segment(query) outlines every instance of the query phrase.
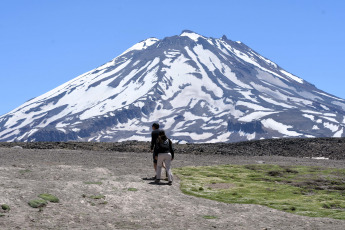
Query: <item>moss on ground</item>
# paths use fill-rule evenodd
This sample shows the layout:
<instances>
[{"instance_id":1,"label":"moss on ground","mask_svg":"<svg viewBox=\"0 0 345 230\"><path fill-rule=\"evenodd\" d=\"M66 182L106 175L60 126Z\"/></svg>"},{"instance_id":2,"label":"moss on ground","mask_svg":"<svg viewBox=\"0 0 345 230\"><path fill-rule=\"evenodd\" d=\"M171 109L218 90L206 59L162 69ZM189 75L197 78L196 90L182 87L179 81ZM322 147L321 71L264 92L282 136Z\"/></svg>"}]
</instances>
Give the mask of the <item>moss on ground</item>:
<instances>
[{"instance_id":1,"label":"moss on ground","mask_svg":"<svg viewBox=\"0 0 345 230\"><path fill-rule=\"evenodd\" d=\"M58 203L59 201L59 199L55 196L51 194L45 193L38 195L38 197L42 199L38 199L32 200L28 202L29 206L33 207L34 208L40 208L40 211L42 211L42 208L46 206L48 202Z\"/></svg>"},{"instance_id":2,"label":"moss on ground","mask_svg":"<svg viewBox=\"0 0 345 230\"><path fill-rule=\"evenodd\" d=\"M345 219L345 169L340 169L300 166L257 165L222 165L218 166L188 167L174 169L174 173L181 179L181 190L187 194L228 203L257 204L300 215L315 217L326 217L338 219Z\"/></svg>"},{"instance_id":3,"label":"moss on ground","mask_svg":"<svg viewBox=\"0 0 345 230\"><path fill-rule=\"evenodd\" d=\"M91 196L90 197L90 198L95 199L105 199L105 196L103 195L93 195Z\"/></svg>"},{"instance_id":4,"label":"moss on ground","mask_svg":"<svg viewBox=\"0 0 345 230\"><path fill-rule=\"evenodd\" d=\"M91 184L102 185L102 182L99 182L91 181L89 182L84 182L84 184Z\"/></svg>"},{"instance_id":5,"label":"moss on ground","mask_svg":"<svg viewBox=\"0 0 345 230\"><path fill-rule=\"evenodd\" d=\"M205 219L217 219L217 217L215 216L210 215L206 215L202 217Z\"/></svg>"},{"instance_id":6,"label":"moss on ground","mask_svg":"<svg viewBox=\"0 0 345 230\"><path fill-rule=\"evenodd\" d=\"M2 210L7 211L11 210L10 209L10 206L6 204L2 204L1 206Z\"/></svg>"},{"instance_id":7,"label":"moss on ground","mask_svg":"<svg viewBox=\"0 0 345 230\"><path fill-rule=\"evenodd\" d=\"M28 169L26 169L18 171L22 174L23 174L27 173L32 172L32 171Z\"/></svg>"},{"instance_id":8,"label":"moss on ground","mask_svg":"<svg viewBox=\"0 0 345 230\"><path fill-rule=\"evenodd\" d=\"M45 200L39 199L35 199L37 200L32 200L28 202L29 206L31 206L33 208L41 208L46 206L47 205L47 201Z\"/></svg>"},{"instance_id":9,"label":"moss on ground","mask_svg":"<svg viewBox=\"0 0 345 230\"><path fill-rule=\"evenodd\" d=\"M44 193L45 194L41 194L37 197L44 199L42 200L46 200L54 203L58 203L59 201L59 199L55 196L50 194Z\"/></svg>"}]
</instances>

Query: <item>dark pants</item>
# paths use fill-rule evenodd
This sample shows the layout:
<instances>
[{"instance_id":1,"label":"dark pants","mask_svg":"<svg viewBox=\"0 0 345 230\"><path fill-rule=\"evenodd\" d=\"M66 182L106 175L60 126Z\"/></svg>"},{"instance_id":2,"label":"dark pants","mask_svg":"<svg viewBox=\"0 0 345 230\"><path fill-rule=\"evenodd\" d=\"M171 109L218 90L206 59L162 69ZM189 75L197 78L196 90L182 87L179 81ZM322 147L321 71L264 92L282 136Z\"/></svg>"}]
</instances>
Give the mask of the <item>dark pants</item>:
<instances>
[{"instance_id":1,"label":"dark pants","mask_svg":"<svg viewBox=\"0 0 345 230\"><path fill-rule=\"evenodd\" d=\"M157 159L155 159L155 154L153 152L153 163L157 164L155 163L157 163Z\"/></svg>"}]
</instances>

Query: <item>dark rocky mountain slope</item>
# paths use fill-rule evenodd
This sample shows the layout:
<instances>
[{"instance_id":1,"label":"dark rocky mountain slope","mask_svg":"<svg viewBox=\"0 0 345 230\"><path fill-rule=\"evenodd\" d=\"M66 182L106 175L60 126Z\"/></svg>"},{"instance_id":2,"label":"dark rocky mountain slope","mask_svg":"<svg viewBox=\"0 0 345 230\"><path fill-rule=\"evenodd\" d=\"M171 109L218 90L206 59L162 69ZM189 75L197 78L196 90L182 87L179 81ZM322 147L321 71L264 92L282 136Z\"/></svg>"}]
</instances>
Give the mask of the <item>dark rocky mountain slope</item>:
<instances>
[{"instance_id":1,"label":"dark rocky mountain slope","mask_svg":"<svg viewBox=\"0 0 345 230\"><path fill-rule=\"evenodd\" d=\"M345 160L345 138L285 138L283 139L277 139L257 140L233 143L216 143L194 144L175 144L174 147L178 158L178 154L192 154L196 155L207 154L218 154L236 156L279 156L303 158L313 158L341 160ZM26 143L20 142L0 142L0 148L14 148L37 149L65 149L82 150L127 152L130 154L131 152L142 153L144 154L149 152L150 142L127 141L118 143L98 142L30 142Z\"/></svg>"}]
</instances>

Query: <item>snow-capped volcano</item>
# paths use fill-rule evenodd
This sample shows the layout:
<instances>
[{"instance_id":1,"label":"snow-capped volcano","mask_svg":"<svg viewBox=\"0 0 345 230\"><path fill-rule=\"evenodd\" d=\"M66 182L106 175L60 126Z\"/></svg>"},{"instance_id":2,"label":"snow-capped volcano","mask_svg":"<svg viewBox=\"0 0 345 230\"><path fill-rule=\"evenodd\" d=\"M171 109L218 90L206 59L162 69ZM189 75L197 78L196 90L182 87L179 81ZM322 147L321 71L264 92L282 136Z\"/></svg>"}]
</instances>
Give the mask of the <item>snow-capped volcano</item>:
<instances>
[{"instance_id":1,"label":"snow-capped volcano","mask_svg":"<svg viewBox=\"0 0 345 230\"><path fill-rule=\"evenodd\" d=\"M111 61L25 103L14 110L0 117L0 141L102 141L149 140L151 123L159 122L173 140L184 142L230 142L266 138L293 137L337 137L344 136L345 116L345 100L336 97L319 90L315 86L288 72L242 43L229 40L224 36L218 39L205 37L191 31L184 31L178 36L167 37L163 39L150 38L136 44Z\"/></svg>"}]
</instances>

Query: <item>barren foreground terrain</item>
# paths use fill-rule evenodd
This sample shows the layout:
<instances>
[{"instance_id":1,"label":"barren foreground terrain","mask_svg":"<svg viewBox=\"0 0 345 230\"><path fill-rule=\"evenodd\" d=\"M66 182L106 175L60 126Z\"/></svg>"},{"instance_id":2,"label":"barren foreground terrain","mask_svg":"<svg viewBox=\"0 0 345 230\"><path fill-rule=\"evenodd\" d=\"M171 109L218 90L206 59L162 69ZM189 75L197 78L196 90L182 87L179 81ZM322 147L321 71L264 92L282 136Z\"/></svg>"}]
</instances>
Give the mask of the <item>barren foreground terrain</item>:
<instances>
[{"instance_id":1,"label":"barren foreground terrain","mask_svg":"<svg viewBox=\"0 0 345 230\"><path fill-rule=\"evenodd\" d=\"M165 185L154 185L152 180L144 180L154 175L152 165L152 155L148 152L130 152L78 150L64 149L28 149L4 147L0 149L0 204L8 204L11 209L7 212L0 212L0 229L247 229L345 229L345 221L325 218L314 218L295 215L257 205L227 204L185 195L180 192L178 177L171 186ZM323 160L277 156L240 156L215 154L180 154L176 151L176 156L173 162L173 167L226 164L256 164L260 163L286 165L308 165L341 168L345 168L345 160ZM41 209L29 207L28 201L38 199L38 194L49 193L59 197L60 203L49 203ZM207 219L206 216L213 216L217 219Z\"/></svg>"}]
</instances>

